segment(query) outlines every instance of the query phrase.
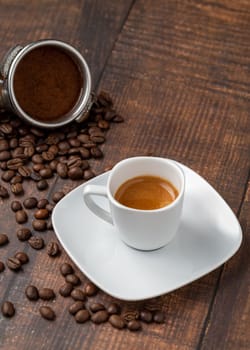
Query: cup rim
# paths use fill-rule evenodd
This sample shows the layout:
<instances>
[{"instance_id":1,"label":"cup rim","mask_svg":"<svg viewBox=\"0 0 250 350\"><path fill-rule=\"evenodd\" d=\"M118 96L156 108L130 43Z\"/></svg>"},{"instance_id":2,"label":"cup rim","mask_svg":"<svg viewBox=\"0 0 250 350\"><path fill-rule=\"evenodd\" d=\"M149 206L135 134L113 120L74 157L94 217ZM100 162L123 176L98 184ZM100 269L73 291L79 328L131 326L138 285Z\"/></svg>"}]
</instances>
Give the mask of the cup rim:
<instances>
[{"instance_id":1,"label":"cup rim","mask_svg":"<svg viewBox=\"0 0 250 350\"><path fill-rule=\"evenodd\" d=\"M51 39L43 39L35 42L30 43L20 50L12 62L9 71L8 78L9 96L11 104L17 113L21 118L38 127L49 128L55 128L63 126L71 122L77 118L83 110L87 104L89 100L91 93L91 77L89 68L85 60L78 50L77 51L74 47L67 43L59 40ZM70 56L75 57L76 64L78 64L79 68L84 76L85 86L80 95L78 100L72 110L61 119L55 122L43 122L32 117L27 114L21 107L16 98L14 90L14 77L16 68L18 64L27 53L43 46L53 46L58 48L66 52Z\"/></svg>"},{"instance_id":2,"label":"cup rim","mask_svg":"<svg viewBox=\"0 0 250 350\"><path fill-rule=\"evenodd\" d=\"M136 156L132 157L126 158L118 162L112 169L109 175L107 185L107 194L110 201L117 207L131 212L140 213L147 213L152 214L160 212L168 211L174 207L178 205L178 204L183 198L185 190L186 183L184 171L181 168L176 161L168 158L159 157L145 156ZM123 164L129 161L135 161L140 159L141 160L145 159L146 161L151 159L152 160L163 161L168 163L175 168L180 175L182 181L181 188L178 192L179 192L177 198L175 198L173 202L162 207L157 209L138 209L129 207L122 204L116 200L110 190L110 186L114 172L118 168Z\"/></svg>"}]
</instances>

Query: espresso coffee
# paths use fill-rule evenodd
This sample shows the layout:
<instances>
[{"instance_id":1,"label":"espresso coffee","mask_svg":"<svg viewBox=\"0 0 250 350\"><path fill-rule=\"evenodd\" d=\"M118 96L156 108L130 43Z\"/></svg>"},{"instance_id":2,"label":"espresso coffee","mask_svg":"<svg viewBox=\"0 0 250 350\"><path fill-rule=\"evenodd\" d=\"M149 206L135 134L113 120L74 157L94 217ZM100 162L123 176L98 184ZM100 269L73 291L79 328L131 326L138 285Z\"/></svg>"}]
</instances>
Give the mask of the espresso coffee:
<instances>
[{"instance_id":1,"label":"espresso coffee","mask_svg":"<svg viewBox=\"0 0 250 350\"><path fill-rule=\"evenodd\" d=\"M122 204L128 207L141 210L153 210L158 209L170 204L177 198L178 194L177 190L170 182L163 178L154 176L143 175L128 180L119 187L114 196L117 201Z\"/></svg>"}]
</instances>

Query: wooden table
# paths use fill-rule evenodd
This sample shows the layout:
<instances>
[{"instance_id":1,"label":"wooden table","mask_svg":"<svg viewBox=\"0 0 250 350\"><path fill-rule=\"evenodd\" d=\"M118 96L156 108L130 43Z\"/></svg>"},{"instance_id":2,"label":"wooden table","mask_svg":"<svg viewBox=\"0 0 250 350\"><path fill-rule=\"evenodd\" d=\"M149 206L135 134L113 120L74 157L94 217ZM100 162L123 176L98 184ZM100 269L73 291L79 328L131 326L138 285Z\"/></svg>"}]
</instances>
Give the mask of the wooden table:
<instances>
[{"instance_id":1,"label":"wooden table","mask_svg":"<svg viewBox=\"0 0 250 350\"><path fill-rule=\"evenodd\" d=\"M243 243L235 256L222 266L191 284L158 298L155 302L166 315L164 324L144 324L141 332L120 331L113 328L108 323L97 325L91 323L77 324L67 310L69 299L63 299L58 293L54 306L57 316L53 323L42 319L38 310L42 302L30 302L24 295L25 287L31 283L41 286L50 286L57 292L63 281L58 269L63 261L71 262L64 251L59 258L52 259L43 251L34 251L16 238L17 225L9 205L15 196L5 200L0 199L0 231L8 234L11 243L0 248L0 259L4 262L12 254L25 246L31 260L22 272L15 273L7 268L0 275L0 301L10 300L15 304L16 315L10 319L0 316L0 349L20 349L120 349L223 349L230 350L249 349L250 337L249 211L250 207L249 166L250 52L250 4L248 0L216 0L212 1L192 0L136 0L75 1L57 0L46 1L0 0L0 56L4 55L11 46L46 38L53 38L65 41L78 48L89 64L95 91L107 90L113 98L116 110L125 118L124 124L113 123L107 134L107 140L101 147L105 158L90 161L95 173L99 174L119 160L129 156L151 154L178 160L204 177L223 197L238 217L244 233ZM62 189L68 191L81 183L54 178L48 191L42 195L50 199L53 192ZM27 195L41 196L34 184L24 184L26 194L18 199L22 201ZM95 299L107 304L113 302L113 298L100 291ZM56 239L52 231L43 234L44 240ZM76 269L83 282L87 279Z\"/></svg>"}]
</instances>

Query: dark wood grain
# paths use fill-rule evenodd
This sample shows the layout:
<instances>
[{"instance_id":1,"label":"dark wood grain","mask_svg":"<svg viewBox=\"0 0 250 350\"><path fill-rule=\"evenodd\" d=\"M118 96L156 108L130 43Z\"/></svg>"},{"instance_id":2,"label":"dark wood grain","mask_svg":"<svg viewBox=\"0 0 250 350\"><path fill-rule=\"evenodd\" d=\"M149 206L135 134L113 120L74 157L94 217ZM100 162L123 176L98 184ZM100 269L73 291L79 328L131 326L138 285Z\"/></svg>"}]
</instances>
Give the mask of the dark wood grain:
<instances>
[{"instance_id":1,"label":"dark wood grain","mask_svg":"<svg viewBox=\"0 0 250 350\"><path fill-rule=\"evenodd\" d=\"M121 159L134 155L151 154L175 159L187 165L207 179L224 198L239 218L244 232L243 244L237 254L222 267L195 282L150 302L164 311L167 318L162 325L143 325L143 331L136 333L115 330L108 324L98 326L89 322L84 325L76 324L67 311L70 300L58 296L53 304L57 317L53 324L41 318L38 310L42 302L31 303L24 295L25 286L32 283L40 287L53 287L57 292L63 281L58 268L63 261L70 261L64 251L59 258L51 259L42 251L35 252L25 244L17 241L15 234L17 227L9 205L14 196L7 201L0 200L0 232L7 232L10 238L9 246L0 248L0 260L6 261L7 257L23 248L30 255L30 263L24 266L24 272L14 273L7 269L0 276L0 301L11 300L16 306L16 315L11 319L0 318L0 349L7 349L108 349L247 349L249 345L249 257L249 174L250 126L249 109L250 105L249 72L250 5L247 0L187 1L142 0L132 1L46 1L42 2L12 1L0 1L0 57L13 45L50 37L67 41L81 50L90 65L94 85L98 90L105 89L113 96L117 110L126 118L123 124L113 124L107 134L107 140L102 146L104 158L90 162L97 175ZM53 178L48 192L38 193L34 185L25 185L25 196L36 195L50 199L55 191L61 189L67 192L80 183ZM108 304L115 299L100 291L95 300ZM42 234L46 242L56 238L51 230ZM141 304L121 302L124 309L138 308ZM87 279L76 269L84 284Z\"/></svg>"}]
</instances>

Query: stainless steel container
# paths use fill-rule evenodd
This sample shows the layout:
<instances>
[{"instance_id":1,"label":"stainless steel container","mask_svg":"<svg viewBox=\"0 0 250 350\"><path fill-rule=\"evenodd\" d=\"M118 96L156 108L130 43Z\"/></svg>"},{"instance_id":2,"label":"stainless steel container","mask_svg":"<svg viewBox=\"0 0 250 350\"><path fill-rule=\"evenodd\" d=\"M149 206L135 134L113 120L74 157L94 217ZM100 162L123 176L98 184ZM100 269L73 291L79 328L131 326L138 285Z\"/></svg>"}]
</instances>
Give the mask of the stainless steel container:
<instances>
[{"instance_id":1,"label":"stainless steel container","mask_svg":"<svg viewBox=\"0 0 250 350\"><path fill-rule=\"evenodd\" d=\"M73 121L81 122L86 119L92 104L91 81L91 75L86 61L78 51L70 45L61 41L47 39L49 40L42 40L31 43L23 47L18 45L9 51L4 58L0 68L0 110L10 110L27 122L35 126L45 128L49 128L51 129L63 126ZM15 72L20 62L26 54L27 55L30 51L43 46L52 46L64 51L68 55L69 55L78 67L80 75L81 73L83 85L81 89L80 95L74 106L70 111L70 112L64 115L57 120L52 122L46 122L34 119L34 118L26 113L21 107L16 98L14 90L14 80Z\"/></svg>"}]
</instances>

